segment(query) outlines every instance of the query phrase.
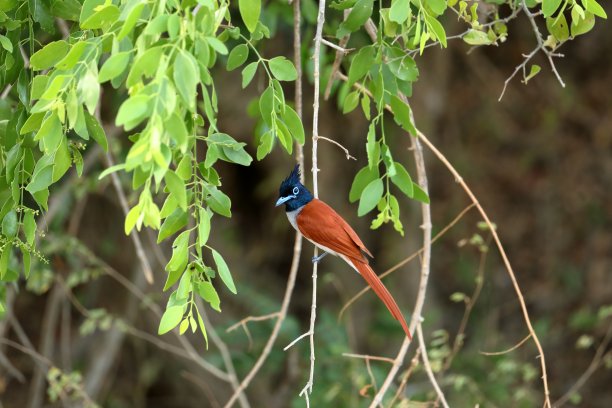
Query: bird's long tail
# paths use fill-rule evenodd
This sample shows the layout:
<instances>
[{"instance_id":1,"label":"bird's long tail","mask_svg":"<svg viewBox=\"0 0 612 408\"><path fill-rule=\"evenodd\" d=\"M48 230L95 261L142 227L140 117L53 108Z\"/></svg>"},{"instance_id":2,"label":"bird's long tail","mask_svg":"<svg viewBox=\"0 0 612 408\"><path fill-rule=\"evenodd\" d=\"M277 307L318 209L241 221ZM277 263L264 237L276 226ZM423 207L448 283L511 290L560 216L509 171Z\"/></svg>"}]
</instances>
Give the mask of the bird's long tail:
<instances>
[{"instance_id":1,"label":"bird's long tail","mask_svg":"<svg viewBox=\"0 0 612 408\"><path fill-rule=\"evenodd\" d=\"M399 321L409 339L413 339L406 322L395 300L377 275L367 263L352 260L352 263L376 294L383 302L394 318Z\"/></svg>"}]
</instances>

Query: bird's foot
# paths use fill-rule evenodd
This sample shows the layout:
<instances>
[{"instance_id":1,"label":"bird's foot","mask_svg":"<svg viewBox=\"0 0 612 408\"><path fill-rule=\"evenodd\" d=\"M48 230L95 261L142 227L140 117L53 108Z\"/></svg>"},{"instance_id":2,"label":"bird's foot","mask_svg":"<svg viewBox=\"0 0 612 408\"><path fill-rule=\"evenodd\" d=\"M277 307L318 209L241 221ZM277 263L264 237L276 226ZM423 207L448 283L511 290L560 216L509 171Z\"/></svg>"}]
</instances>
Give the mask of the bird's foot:
<instances>
[{"instance_id":1,"label":"bird's foot","mask_svg":"<svg viewBox=\"0 0 612 408\"><path fill-rule=\"evenodd\" d=\"M328 255L328 252L324 252L320 255L312 258L312 264L317 263L323 258L327 255Z\"/></svg>"}]
</instances>

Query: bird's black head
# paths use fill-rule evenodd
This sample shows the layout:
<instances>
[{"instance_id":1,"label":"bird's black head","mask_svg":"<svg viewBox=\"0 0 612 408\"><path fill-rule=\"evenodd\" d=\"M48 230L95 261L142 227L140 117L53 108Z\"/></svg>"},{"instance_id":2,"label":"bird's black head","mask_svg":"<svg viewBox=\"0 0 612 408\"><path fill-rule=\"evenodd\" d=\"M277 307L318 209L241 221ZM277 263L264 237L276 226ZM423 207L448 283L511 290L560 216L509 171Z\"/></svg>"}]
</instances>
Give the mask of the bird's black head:
<instances>
[{"instance_id":1,"label":"bird's black head","mask_svg":"<svg viewBox=\"0 0 612 408\"><path fill-rule=\"evenodd\" d=\"M287 213L298 209L310 202L314 198L310 192L300 181L300 170L299 165L296 165L294 169L291 173L281 184L279 190L279 197L276 203L276 207L282 204L285 204Z\"/></svg>"}]
</instances>

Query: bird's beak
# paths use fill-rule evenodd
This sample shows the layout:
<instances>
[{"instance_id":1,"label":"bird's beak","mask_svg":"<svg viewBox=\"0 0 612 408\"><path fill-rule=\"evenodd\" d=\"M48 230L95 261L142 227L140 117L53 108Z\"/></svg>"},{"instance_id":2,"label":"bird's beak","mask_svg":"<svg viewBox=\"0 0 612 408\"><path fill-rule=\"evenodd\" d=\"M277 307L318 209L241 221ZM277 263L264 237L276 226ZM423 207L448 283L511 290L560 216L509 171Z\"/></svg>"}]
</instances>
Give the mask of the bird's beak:
<instances>
[{"instance_id":1,"label":"bird's beak","mask_svg":"<svg viewBox=\"0 0 612 408\"><path fill-rule=\"evenodd\" d=\"M291 195L284 197L280 197L276 202L275 206L277 207L294 198L296 197L292 195Z\"/></svg>"}]
</instances>

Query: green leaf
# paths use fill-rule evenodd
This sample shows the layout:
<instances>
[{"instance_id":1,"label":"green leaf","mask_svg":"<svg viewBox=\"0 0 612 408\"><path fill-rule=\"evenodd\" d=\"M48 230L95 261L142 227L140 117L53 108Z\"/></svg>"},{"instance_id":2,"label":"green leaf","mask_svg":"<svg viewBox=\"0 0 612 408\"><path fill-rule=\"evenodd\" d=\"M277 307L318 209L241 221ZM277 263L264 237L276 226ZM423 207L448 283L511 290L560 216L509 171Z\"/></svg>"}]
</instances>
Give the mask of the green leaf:
<instances>
[{"instance_id":1,"label":"green leaf","mask_svg":"<svg viewBox=\"0 0 612 408\"><path fill-rule=\"evenodd\" d=\"M70 48L69 44L65 41L61 40L48 43L45 47L33 54L30 60L30 66L35 70L41 70L51 68L67 54Z\"/></svg>"},{"instance_id":2,"label":"green leaf","mask_svg":"<svg viewBox=\"0 0 612 408\"><path fill-rule=\"evenodd\" d=\"M233 70L244 64L248 58L249 52L249 47L245 44L240 44L233 48L228 57L226 68L229 72Z\"/></svg>"},{"instance_id":3,"label":"green leaf","mask_svg":"<svg viewBox=\"0 0 612 408\"><path fill-rule=\"evenodd\" d=\"M187 212L177 208L174 212L167 217L162 224L158 234L157 243L161 242L175 233L187 225L188 220L188 216Z\"/></svg>"},{"instance_id":4,"label":"green leaf","mask_svg":"<svg viewBox=\"0 0 612 408\"><path fill-rule=\"evenodd\" d=\"M569 28L564 14L561 14L556 17L550 17L546 19L546 24L547 28L550 33L557 41L562 42L568 40L569 36Z\"/></svg>"},{"instance_id":5,"label":"green leaf","mask_svg":"<svg viewBox=\"0 0 612 408\"><path fill-rule=\"evenodd\" d=\"M429 204L430 202L428 195L425 192L418 184L413 182L413 188L414 192L412 198L416 200L420 201L426 204Z\"/></svg>"},{"instance_id":6,"label":"green leaf","mask_svg":"<svg viewBox=\"0 0 612 408\"><path fill-rule=\"evenodd\" d=\"M24 215L23 223L24 233L27 241L30 246L34 243L36 230L36 224L33 213L27 210Z\"/></svg>"},{"instance_id":7,"label":"green leaf","mask_svg":"<svg viewBox=\"0 0 612 408\"><path fill-rule=\"evenodd\" d=\"M601 18L606 19L607 19L607 15L605 11L601 5L595 0L582 0L582 3L587 11Z\"/></svg>"},{"instance_id":8,"label":"green leaf","mask_svg":"<svg viewBox=\"0 0 612 408\"><path fill-rule=\"evenodd\" d=\"M433 33L435 37L445 49L447 46L446 34L444 28L440 22L434 17L425 14L425 20L427 25L429 29L429 33L431 34Z\"/></svg>"},{"instance_id":9,"label":"green leaf","mask_svg":"<svg viewBox=\"0 0 612 408\"><path fill-rule=\"evenodd\" d=\"M549 17L553 15L559 7L561 3L562 0L542 0L542 10L544 17Z\"/></svg>"},{"instance_id":10,"label":"green leaf","mask_svg":"<svg viewBox=\"0 0 612 408\"><path fill-rule=\"evenodd\" d=\"M125 70L129 62L130 58L130 52L120 52L111 56L105 63L102 67L99 73L98 79L99 83L103 83L107 81L111 80L117 77L122 74Z\"/></svg>"},{"instance_id":11,"label":"green leaf","mask_svg":"<svg viewBox=\"0 0 612 408\"><path fill-rule=\"evenodd\" d=\"M192 291L193 287L192 280L191 282L192 274L190 268L187 268L184 272L180 280L179 285L176 291L176 296L177 300L183 299L187 300L190 292Z\"/></svg>"},{"instance_id":12,"label":"green leaf","mask_svg":"<svg viewBox=\"0 0 612 408\"><path fill-rule=\"evenodd\" d=\"M119 33L117 36L117 40L120 41L126 36L131 33L137 22L146 3L139 3L132 8L129 13L123 24Z\"/></svg>"},{"instance_id":13,"label":"green leaf","mask_svg":"<svg viewBox=\"0 0 612 408\"><path fill-rule=\"evenodd\" d=\"M394 0L389 11L389 16L390 20L399 24L403 24L407 19L409 15L410 11L410 0Z\"/></svg>"},{"instance_id":14,"label":"green leaf","mask_svg":"<svg viewBox=\"0 0 612 408\"><path fill-rule=\"evenodd\" d=\"M194 60L192 55L182 50L180 50L175 59L174 70L174 83L184 101L191 111L195 111L195 99L197 91L197 85L199 77L199 70Z\"/></svg>"},{"instance_id":15,"label":"green leaf","mask_svg":"<svg viewBox=\"0 0 612 408\"><path fill-rule=\"evenodd\" d=\"M427 4L436 16L442 15L447 6L446 0L427 0ZM499 0L488 0L491 1L501 1Z\"/></svg>"},{"instance_id":16,"label":"green leaf","mask_svg":"<svg viewBox=\"0 0 612 408\"><path fill-rule=\"evenodd\" d=\"M239 0L239 11L243 21L250 33L254 32L258 22L261 11L261 0Z\"/></svg>"},{"instance_id":17,"label":"green leaf","mask_svg":"<svg viewBox=\"0 0 612 408\"><path fill-rule=\"evenodd\" d=\"M107 168L98 176L98 180L100 180L112 173L125 169L126 166L125 163L120 163Z\"/></svg>"},{"instance_id":18,"label":"green leaf","mask_svg":"<svg viewBox=\"0 0 612 408\"><path fill-rule=\"evenodd\" d=\"M356 82L360 80L368 73L374 62L375 52L374 46L369 46L362 47L352 60L351 63L348 74L348 86L352 86Z\"/></svg>"},{"instance_id":19,"label":"green leaf","mask_svg":"<svg viewBox=\"0 0 612 408\"><path fill-rule=\"evenodd\" d=\"M197 315L198 321L198 326L199 326L205 340L206 345L206 349L208 349L208 341L207 334L206 330L205 325L198 309L196 308Z\"/></svg>"},{"instance_id":20,"label":"green leaf","mask_svg":"<svg viewBox=\"0 0 612 408\"><path fill-rule=\"evenodd\" d=\"M189 254L188 251L190 231L184 231L175 239L172 246L173 248L172 256L165 268L169 273L163 290L165 291L175 284L178 280L187 266Z\"/></svg>"},{"instance_id":21,"label":"green leaf","mask_svg":"<svg viewBox=\"0 0 612 408\"><path fill-rule=\"evenodd\" d=\"M359 103L359 92L357 91L352 91L346 95L345 99L344 99L342 112L345 114L349 113L355 109Z\"/></svg>"},{"instance_id":22,"label":"green leaf","mask_svg":"<svg viewBox=\"0 0 612 408\"><path fill-rule=\"evenodd\" d=\"M349 194L349 200L351 203L355 202L360 198L363 191L365 187L375 180L379 178L378 167L372 168L365 166L357 173L353 181Z\"/></svg>"},{"instance_id":23,"label":"green leaf","mask_svg":"<svg viewBox=\"0 0 612 408\"><path fill-rule=\"evenodd\" d=\"M215 37L209 36L210 37L206 37L206 39L212 48L218 53L222 55L224 55L228 54L228 50L227 47L222 41Z\"/></svg>"},{"instance_id":24,"label":"green leaf","mask_svg":"<svg viewBox=\"0 0 612 408\"><path fill-rule=\"evenodd\" d=\"M200 246L204 246L208 239L210 233L211 227L211 214L204 208L200 207L198 210L198 227L197 225L198 242Z\"/></svg>"},{"instance_id":25,"label":"green leaf","mask_svg":"<svg viewBox=\"0 0 612 408\"><path fill-rule=\"evenodd\" d=\"M184 313L183 306L172 306L167 308L161 318L158 330L158 335L162 335L168 332L176 327L181 321Z\"/></svg>"},{"instance_id":26,"label":"green leaf","mask_svg":"<svg viewBox=\"0 0 612 408\"><path fill-rule=\"evenodd\" d=\"M290 106L286 105L284 114L282 115L282 119L293 137L299 144L303 145L305 142L305 134L302 122L299 117L295 110L293 110Z\"/></svg>"},{"instance_id":27,"label":"green leaf","mask_svg":"<svg viewBox=\"0 0 612 408\"><path fill-rule=\"evenodd\" d=\"M10 40L6 36L2 35L0 35L0 45L10 54L12 54L13 50L13 46Z\"/></svg>"},{"instance_id":28,"label":"green leaf","mask_svg":"<svg viewBox=\"0 0 612 408\"><path fill-rule=\"evenodd\" d=\"M87 130L89 134L100 146L105 152L108 152L108 142L104 130L95 117L88 112L89 111L84 111L85 121Z\"/></svg>"},{"instance_id":29,"label":"green leaf","mask_svg":"<svg viewBox=\"0 0 612 408\"><path fill-rule=\"evenodd\" d=\"M272 73L275 78L282 81L292 81L296 80L297 76L297 72L292 62L282 55L278 57L272 58L269 62L269 66Z\"/></svg>"},{"instance_id":30,"label":"green leaf","mask_svg":"<svg viewBox=\"0 0 612 408\"><path fill-rule=\"evenodd\" d=\"M187 197L185 183L175 172L169 170L164 174L164 178L167 187L170 192L176 199L178 204L183 211L187 211Z\"/></svg>"},{"instance_id":31,"label":"green leaf","mask_svg":"<svg viewBox=\"0 0 612 408\"><path fill-rule=\"evenodd\" d=\"M71 46L70 50L65 57L56 64L55 63L55 67L60 70L69 70L73 68L79 60L86 48L92 44L86 41L80 41Z\"/></svg>"},{"instance_id":32,"label":"green leaf","mask_svg":"<svg viewBox=\"0 0 612 408\"><path fill-rule=\"evenodd\" d=\"M355 31L365 24L365 23L372 14L373 8L373 0L358 0L352 8L348 16L345 21L341 23L336 33L337 38L341 38Z\"/></svg>"},{"instance_id":33,"label":"green leaf","mask_svg":"<svg viewBox=\"0 0 612 408\"><path fill-rule=\"evenodd\" d=\"M2 234L5 236L10 238L16 236L18 228L18 221L16 212L14 210L10 210L4 217L2 223Z\"/></svg>"},{"instance_id":34,"label":"green leaf","mask_svg":"<svg viewBox=\"0 0 612 408\"><path fill-rule=\"evenodd\" d=\"M413 183L411 178L408 172L402 164L396 161L395 163L396 174L391 177L391 181L409 198L413 198L414 192Z\"/></svg>"},{"instance_id":35,"label":"green leaf","mask_svg":"<svg viewBox=\"0 0 612 408\"><path fill-rule=\"evenodd\" d=\"M54 16L67 20L72 21L78 21L81 8L81 3L76 0L54 0L51 6L51 11Z\"/></svg>"},{"instance_id":36,"label":"green leaf","mask_svg":"<svg viewBox=\"0 0 612 408\"><path fill-rule=\"evenodd\" d=\"M378 143L376 139L375 124L371 123L368 130L366 147L368 162L370 169L377 168L380 157L380 143Z\"/></svg>"},{"instance_id":37,"label":"green leaf","mask_svg":"<svg viewBox=\"0 0 612 408\"><path fill-rule=\"evenodd\" d=\"M39 168L35 169L34 173L30 182L26 187L26 190L33 194L37 192L41 191L49 187L53 182L53 164L48 164Z\"/></svg>"},{"instance_id":38,"label":"green leaf","mask_svg":"<svg viewBox=\"0 0 612 408\"><path fill-rule=\"evenodd\" d=\"M231 217L231 202L230 198L221 191L215 186L206 186L205 189L209 195L206 200L211 209L215 212L223 216L227 217Z\"/></svg>"},{"instance_id":39,"label":"green leaf","mask_svg":"<svg viewBox=\"0 0 612 408\"><path fill-rule=\"evenodd\" d=\"M108 4L101 7L96 7L95 12L83 21L83 17L81 14L80 25L82 29L97 29L112 25L119 18L120 12L119 8L112 4Z\"/></svg>"},{"instance_id":40,"label":"green leaf","mask_svg":"<svg viewBox=\"0 0 612 408\"><path fill-rule=\"evenodd\" d=\"M273 122L272 117L274 113L274 89L272 86L268 86L265 91L261 95L259 101L259 106L261 115L264 122L268 127L272 127Z\"/></svg>"},{"instance_id":41,"label":"green leaf","mask_svg":"<svg viewBox=\"0 0 612 408\"><path fill-rule=\"evenodd\" d=\"M131 209L126 216L124 226L124 231L126 235L129 235L130 233L136 225L141 215L141 205L137 205Z\"/></svg>"},{"instance_id":42,"label":"green leaf","mask_svg":"<svg viewBox=\"0 0 612 408\"><path fill-rule=\"evenodd\" d=\"M256 72L259 62L260 61L256 61L249 64L242 70L242 89L246 88L252 80Z\"/></svg>"},{"instance_id":43,"label":"green leaf","mask_svg":"<svg viewBox=\"0 0 612 408\"><path fill-rule=\"evenodd\" d=\"M49 78L47 75L38 75L33 78L32 82L31 91L31 100L35 100L40 98L46 90Z\"/></svg>"},{"instance_id":44,"label":"green leaf","mask_svg":"<svg viewBox=\"0 0 612 408\"><path fill-rule=\"evenodd\" d=\"M404 81L415 82L418 78L419 72L416 63L412 57L399 47L387 47L386 50L388 61L387 65L386 65L396 78Z\"/></svg>"},{"instance_id":45,"label":"green leaf","mask_svg":"<svg viewBox=\"0 0 612 408\"><path fill-rule=\"evenodd\" d=\"M573 19L571 26L571 33L573 37L584 34L592 30L595 24L595 19L593 14L589 12L585 12L585 18L577 21Z\"/></svg>"},{"instance_id":46,"label":"green leaf","mask_svg":"<svg viewBox=\"0 0 612 408\"><path fill-rule=\"evenodd\" d=\"M29 116L20 129L19 134L22 135L39 130L40 127L45 116L45 112L41 112L37 113L34 113Z\"/></svg>"},{"instance_id":47,"label":"green leaf","mask_svg":"<svg viewBox=\"0 0 612 408\"><path fill-rule=\"evenodd\" d=\"M527 84L529 80L536 76L541 70L541 68L539 65L533 64L530 69L530 71L528 75L524 78L524 83Z\"/></svg>"},{"instance_id":48,"label":"green leaf","mask_svg":"<svg viewBox=\"0 0 612 408\"><path fill-rule=\"evenodd\" d=\"M208 302L213 309L221 313L220 304L220 300L219 296L211 282L203 281L196 284L196 289L201 298Z\"/></svg>"},{"instance_id":49,"label":"green leaf","mask_svg":"<svg viewBox=\"0 0 612 408\"><path fill-rule=\"evenodd\" d=\"M467 34L462 37L463 41L470 45L478 46L479 45L488 45L492 43L491 39L488 36L485 32L478 30L470 29Z\"/></svg>"},{"instance_id":50,"label":"green leaf","mask_svg":"<svg viewBox=\"0 0 612 408\"><path fill-rule=\"evenodd\" d=\"M138 94L127 99L120 107L115 121L117 126L124 125L126 131L133 129L149 115L149 105L150 97L145 95Z\"/></svg>"},{"instance_id":51,"label":"green leaf","mask_svg":"<svg viewBox=\"0 0 612 408\"><path fill-rule=\"evenodd\" d=\"M399 125L405 130L409 132L412 136L416 136L416 130L412 122L411 115L411 110L409 106L405 103L397 96L393 95L391 98L390 103L393 113L395 122Z\"/></svg>"},{"instance_id":52,"label":"green leaf","mask_svg":"<svg viewBox=\"0 0 612 408\"><path fill-rule=\"evenodd\" d=\"M376 207L382 196L384 191L384 185L382 179L377 178L369 183L364 189L361 194L360 199L358 210L358 216L362 216L369 212Z\"/></svg>"},{"instance_id":53,"label":"green leaf","mask_svg":"<svg viewBox=\"0 0 612 408\"><path fill-rule=\"evenodd\" d=\"M211 248L214 260L217 267L217 271L221 279L227 287L233 294L238 294L230 272L228 267L225 261L221 255L215 250Z\"/></svg>"}]
</instances>

